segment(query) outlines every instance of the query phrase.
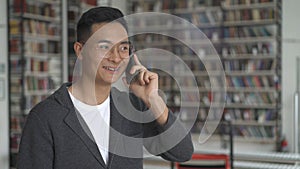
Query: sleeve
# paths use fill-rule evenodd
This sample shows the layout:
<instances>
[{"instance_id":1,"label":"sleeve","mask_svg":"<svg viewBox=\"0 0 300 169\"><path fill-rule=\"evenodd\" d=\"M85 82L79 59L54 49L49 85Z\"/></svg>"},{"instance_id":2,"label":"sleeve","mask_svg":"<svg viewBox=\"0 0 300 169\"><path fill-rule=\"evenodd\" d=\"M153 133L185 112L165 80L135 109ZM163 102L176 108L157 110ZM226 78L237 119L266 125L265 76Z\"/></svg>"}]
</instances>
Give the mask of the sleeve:
<instances>
[{"instance_id":1,"label":"sleeve","mask_svg":"<svg viewBox=\"0 0 300 169\"><path fill-rule=\"evenodd\" d=\"M147 123L149 124L144 125L144 146L151 154L158 155L167 160L177 162L182 162L190 160L194 151L193 145L190 132L186 130L179 120L176 120L176 116L170 111L169 112L168 119L167 123L163 126L161 126L155 122Z\"/></svg>"},{"instance_id":2,"label":"sleeve","mask_svg":"<svg viewBox=\"0 0 300 169\"><path fill-rule=\"evenodd\" d=\"M19 152L18 157L17 169L53 169L53 143L50 131L46 126L34 112L31 112L28 116L26 122L22 135L21 139Z\"/></svg>"}]
</instances>

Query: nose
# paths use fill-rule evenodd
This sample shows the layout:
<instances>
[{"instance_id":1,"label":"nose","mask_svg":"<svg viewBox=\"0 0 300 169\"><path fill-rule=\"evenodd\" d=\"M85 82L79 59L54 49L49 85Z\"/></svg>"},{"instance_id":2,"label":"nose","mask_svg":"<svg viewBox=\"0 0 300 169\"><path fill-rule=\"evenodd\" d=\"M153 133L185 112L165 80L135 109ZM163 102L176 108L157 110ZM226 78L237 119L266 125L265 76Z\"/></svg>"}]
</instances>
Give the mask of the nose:
<instances>
[{"instance_id":1,"label":"nose","mask_svg":"<svg viewBox=\"0 0 300 169\"><path fill-rule=\"evenodd\" d=\"M108 58L106 58L110 61L115 62L117 63L122 61L122 59L117 49L118 48L112 48L108 53Z\"/></svg>"}]
</instances>

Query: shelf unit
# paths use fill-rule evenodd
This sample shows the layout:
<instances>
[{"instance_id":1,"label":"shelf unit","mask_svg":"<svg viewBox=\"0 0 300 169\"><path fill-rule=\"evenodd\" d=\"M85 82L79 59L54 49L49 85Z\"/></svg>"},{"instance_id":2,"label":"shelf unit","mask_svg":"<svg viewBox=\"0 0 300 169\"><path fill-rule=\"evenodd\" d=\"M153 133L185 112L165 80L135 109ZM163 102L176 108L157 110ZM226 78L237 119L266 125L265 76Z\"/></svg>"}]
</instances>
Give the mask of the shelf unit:
<instances>
[{"instance_id":1,"label":"shelf unit","mask_svg":"<svg viewBox=\"0 0 300 169\"><path fill-rule=\"evenodd\" d=\"M9 89L10 96L9 100L10 104L10 165L12 168L16 167L18 149L23 126L30 109L36 104L48 96L62 84L62 49L62 6L61 1L55 0L14 0L9 2L9 56L10 68L9 72L10 80L10 91Z\"/></svg>"},{"instance_id":2,"label":"shelf unit","mask_svg":"<svg viewBox=\"0 0 300 169\"><path fill-rule=\"evenodd\" d=\"M71 1L73 0L68 0L68 81L72 81L73 69L74 66L76 61L77 56L76 58L75 52L73 48L73 45L76 40L76 23L81 13L81 0Z\"/></svg>"},{"instance_id":3,"label":"shelf unit","mask_svg":"<svg viewBox=\"0 0 300 169\"><path fill-rule=\"evenodd\" d=\"M76 39L76 25L78 20L82 13L90 8L94 7L97 5L97 1L95 0L68 0L67 11L68 9L68 17L67 15L68 21L67 20L68 24L68 81L71 82L72 80L73 74L73 70L76 62L77 56L76 58L75 52L73 48L73 44L75 43Z\"/></svg>"},{"instance_id":4,"label":"shelf unit","mask_svg":"<svg viewBox=\"0 0 300 169\"><path fill-rule=\"evenodd\" d=\"M281 106L281 0L248 0L243 1L233 0L216 0L212 1L206 0L201 1L167 0L160 1L156 0L130 0L128 4L128 13L145 12L158 12L169 13L185 19L195 25L206 35L210 42L205 41L201 38L191 32L184 26L177 25L171 22L168 26L159 26L159 21L155 21L151 18L144 21L137 21L133 32L140 30L156 32L175 31L182 34L182 37L189 39L190 44L195 45L208 46L207 48L203 47L203 51L199 51L199 55L214 56L216 54L210 51L209 45L212 44L220 57L226 77L226 102L222 120L228 120L232 121L235 144L242 142L247 143L260 144L265 151L280 151ZM146 33L134 37L134 43L137 49L158 48L166 50L173 53L181 58L189 67L193 73L199 86L200 104L198 118L193 127L192 132L199 133L202 128L211 104L211 83L206 69L212 65L204 65L190 49L180 42L165 36L157 34ZM168 99L168 104L173 110L176 113L180 106L180 92L176 86L176 82L165 73L159 72L160 76L160 84L161 88L165 93ZM220 124L219 127L214 134L226 135L226 130ZM171 60L164 60L162 58L156 62L164 63L172 62L173 70L177 69L176 64ZM193 107L198 105L191 100L187 105ZM189 115L184 115L182 120L188 122ZM189 82L185 81L187 87ZM183 79L185 74L181 74ZM266 144L272 146L264 146Z\"/></svg>"},{"instance_id":5,"label":"shelf unit","mask_svg":"<svg viewBox=\"0 0 300 169\"><path fill-rule=\"evenodd\" d=\"M0 40L0 44L1 48L0 49L0 105L1 109L0 118L0 154L1 158L0 163L1 168L6 169L10 168L9 167L9 114L9 110L8 106L9 106L8 96L9 92L8 91L9 85L8 80L9 82L8 69L8 57L7 59L8 52L7 47L8 49L8 34L7 36L8 29L7 6L8 8L7 1L3 0L5 1L1 1L0 12L0 35L1 39Z\"/></svg>"},{"instance_id":6,"label":"shelf unit","mask_svg":"<svg viewBox=\"0 0 300 169\"><path fill-rule=\"evenodd\" d=\"M280 39L281 35L281 2L276 0L258 1L245 1L227 0L221 5L224 13L223 34L223 41L222 54L224 66L227 76L227 86L232 90L228 90L228 104L243 104L242 108L226 107L224 113L224 117L228 120L241 120L245 121L245 125L235 125L235 132L239 133L247 139L251 139L256 138L264 143L263 140L267 139L274 145L270 151L280 151L281 147L280 143L281 117L281 43ZM248 121L257 122L255 126L246 124ZM247 90L240 90L240 88L245 89Z\"/></svg>"}]
</instances>

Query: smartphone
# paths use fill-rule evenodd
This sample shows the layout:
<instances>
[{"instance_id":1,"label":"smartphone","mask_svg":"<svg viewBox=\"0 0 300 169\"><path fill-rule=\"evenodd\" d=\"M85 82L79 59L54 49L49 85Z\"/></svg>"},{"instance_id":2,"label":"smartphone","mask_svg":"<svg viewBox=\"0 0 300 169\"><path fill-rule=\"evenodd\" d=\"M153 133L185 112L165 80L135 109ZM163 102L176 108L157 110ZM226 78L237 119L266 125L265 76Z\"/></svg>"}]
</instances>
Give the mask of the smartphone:
<instances>
[{"instance_id":1,"label":"smartphone","mask_svg":"<svg viewBox=\"0 0 300 169\"><path fill-rule=\"evenodd\" d=\"M134 67L135 63L135 60L134 62L133 53L134 55L133 51L129 51L130 57L129 62L126 68L125 72L127 83L129 84L137 80L137 77L139 73L139 71L137 71L133 74L130 74L130 71L133 65Z\"/></svg>"}]
</instances>

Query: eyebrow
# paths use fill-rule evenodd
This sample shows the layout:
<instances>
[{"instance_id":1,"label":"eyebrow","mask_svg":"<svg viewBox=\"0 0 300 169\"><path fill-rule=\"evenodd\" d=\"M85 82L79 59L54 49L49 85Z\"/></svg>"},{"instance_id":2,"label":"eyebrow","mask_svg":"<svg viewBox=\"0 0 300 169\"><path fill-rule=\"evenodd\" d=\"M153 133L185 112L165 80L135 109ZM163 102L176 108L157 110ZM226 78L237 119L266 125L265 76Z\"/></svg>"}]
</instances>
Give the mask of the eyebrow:
<instances>
[{"instance_id":1,"label":"eyebrow","mask_svg":"<svg viewBox=\"0 0 300 169\"><path fill-rule=\"evenodd\" d=\"M114 43L108 40L100 40L96 43L107 43L112 44ZM130 41L122 41L118 44L130 44Z\"/></svg>"}]
</instances>

